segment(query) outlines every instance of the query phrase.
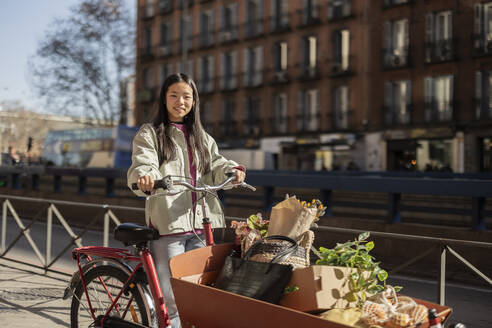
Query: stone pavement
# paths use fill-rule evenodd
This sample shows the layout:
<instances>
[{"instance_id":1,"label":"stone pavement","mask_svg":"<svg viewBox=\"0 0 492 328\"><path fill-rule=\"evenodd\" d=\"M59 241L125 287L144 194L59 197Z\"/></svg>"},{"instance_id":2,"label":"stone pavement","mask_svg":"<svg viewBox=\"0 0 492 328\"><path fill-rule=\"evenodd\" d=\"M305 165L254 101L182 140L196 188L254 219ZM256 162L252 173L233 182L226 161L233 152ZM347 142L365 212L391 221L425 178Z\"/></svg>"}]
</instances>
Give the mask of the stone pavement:
<instances>
[{"instance_id":1,"label":"stone pavement","mask_svg":"<svg viewBox=\"0 0 492 328\"><path fill-rule=\"evenodd\" d=\"M70 322L69 316L71 299L63 300L62 297L70 277L65 275L54 273L50 273L44 274L44 270L4 259L0 259L0 326L12 328L28 327L33 328L45 328L68 327Z\"/></svg>"}]
</instances>

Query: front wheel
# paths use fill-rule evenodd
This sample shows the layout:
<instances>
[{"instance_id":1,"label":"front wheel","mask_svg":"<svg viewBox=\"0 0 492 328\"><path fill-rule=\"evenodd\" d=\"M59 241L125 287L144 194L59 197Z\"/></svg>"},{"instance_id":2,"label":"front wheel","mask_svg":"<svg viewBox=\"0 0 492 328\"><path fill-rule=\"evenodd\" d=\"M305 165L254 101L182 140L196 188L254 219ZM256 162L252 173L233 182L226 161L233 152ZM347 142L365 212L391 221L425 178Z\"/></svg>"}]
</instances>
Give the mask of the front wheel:
<instances>
[{"instance_id":1,"label":"front wheel","mask_svg":"<svg viewBox=\"0 0 492 328\"><path fill-rule=\"evenodd\" d=\"M79 281L75 288L73 295L71 307L71 328L88 327L99 327L98 322L95 323L93 317L96 318L105 314L115 299L122 289L129 276L128 274L119 268L107 265L93 267L83 275L91 305L94 312L94 316L92 316L89 304L83 287L82 280ZM117 317L147 326L149 325L149 320L144 303L144 296L141 292L136 283L130 283L129 287L123 293L109 315Z\"/></svg>"}]
</instances>

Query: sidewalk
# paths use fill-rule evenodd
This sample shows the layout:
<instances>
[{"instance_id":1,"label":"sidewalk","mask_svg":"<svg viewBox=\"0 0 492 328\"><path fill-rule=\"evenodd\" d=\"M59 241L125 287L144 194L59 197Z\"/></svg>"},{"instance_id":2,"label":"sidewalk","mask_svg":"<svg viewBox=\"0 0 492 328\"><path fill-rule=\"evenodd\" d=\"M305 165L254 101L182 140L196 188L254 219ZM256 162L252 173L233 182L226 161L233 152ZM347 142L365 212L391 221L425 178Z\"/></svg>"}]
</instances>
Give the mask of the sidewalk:
<instances>
[{"instance_id":1,"label":"sidewalk","mask_svg":"<svg viewBox=\"0 0 492 328\"><path fill-rule=\"evenodd\" d=\"M70 278L69 276L53 273L44 274L43 270L26 265L3 259L0 259L0 325L4 327L15 328L45 328L68 327L70 322L70 311L71 299L63 300L62 296Z\"/></svg>"}]
</instances>

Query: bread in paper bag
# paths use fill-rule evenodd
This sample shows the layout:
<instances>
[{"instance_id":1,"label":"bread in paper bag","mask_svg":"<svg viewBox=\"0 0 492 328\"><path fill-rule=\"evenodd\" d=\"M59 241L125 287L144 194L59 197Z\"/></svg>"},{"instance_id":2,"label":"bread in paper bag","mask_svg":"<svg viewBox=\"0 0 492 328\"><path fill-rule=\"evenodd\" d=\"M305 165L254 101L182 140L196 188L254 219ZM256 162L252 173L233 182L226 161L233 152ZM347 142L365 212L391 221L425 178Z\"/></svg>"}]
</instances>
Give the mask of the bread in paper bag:
<instances>
[{"instance_id":1,"label":"bread in paper bag","mask_svg":"<svg viewBox=\"0 0 492 328\"><path fill-rule=\"evenodd\" d=\"M302 234L309 229L316 216L317 210L316 208L308 208L301 205L295 196L287 198L273 207L271 212L270 221L268 229L268 235L284 235L298 241Z\"/></svg>"}]
</instances>

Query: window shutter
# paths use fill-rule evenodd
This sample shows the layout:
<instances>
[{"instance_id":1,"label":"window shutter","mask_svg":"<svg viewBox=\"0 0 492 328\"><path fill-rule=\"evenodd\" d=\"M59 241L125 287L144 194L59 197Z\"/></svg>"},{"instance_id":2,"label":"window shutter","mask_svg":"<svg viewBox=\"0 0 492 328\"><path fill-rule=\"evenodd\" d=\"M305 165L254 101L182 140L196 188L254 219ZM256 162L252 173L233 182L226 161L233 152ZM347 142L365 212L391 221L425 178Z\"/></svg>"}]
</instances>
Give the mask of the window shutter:
<instances>
[{"instance_id":1,"label":"window shutter","mask_svg":"<svg viewBox=\"0 0 492 328\"><path fill-rule=\"evenodd\" d=\"M208 70L208 91L210 91L210 92L214 90L215 81L214 70L214 56L208 56L208 62L207 60Z\"/></svg>"},{"instance_id":2,"label":"window shutter","mask_svg":"<svg viewBox=\"0 0 492 328\"><path fill-rule=\"evenodd\" d=\"M303 24L307 24L308 20L308 18L309 14L310 14L308 10L309 10L309 0L303 0L303 8L302 6L303 13L302 17L303 21Z\"/></svg>"},{"instance_id":3,"label":"window shutter","mask_svg":"<svg viewBox=\"0 0 492 328\"><path fill-rule=\"evenodd\" d=\"M302 131L305 125L304 120L304 107L305 103L304 98L305 94L304 91L298 91L297 102L297 115L296 119L297 125L297 129L298 131Z\"/></svg>"},{"instance_id":4,"label":"window shutter","mask_svg":"<svg viewBox=\"0 0 492 328\"><path fill-rule=\"evenodd\" d=\"M432 13L430 13L426 15L425 19L426 25L425 24L426 33L425 38L426 36L426 42L431 43L434 41L434 14Z\"/></svg>"},{"instance_id":5,"label":"window shutter","mask_svg":"<svg viewBox=\"0 0 492 328\"><path fill-rule=\"evenodd\" d=\"M197 66L196 79L198 83L198 88L200 92L204 92L202 91L206 90L206 84L205 86L206 81L205 81L203 69L202 70L204 63L204 58L202 57L198 57L197 60Z\"/></svg>"},{"instance_id":6,"label":"window shutter","mask_svg":"<svg viewBox=\"0 0 492 328\"><path fill-rule=\"evenodd\" d=\"M334 30L332 37L334 62L338 64L341 64L342 58L342 51L341 46L342 40L341 31L337 30L335 32Z\"/></svg>"},{"instance_id":7,"label":"window shutter","mask_svg":"<svg viewBox=\"0 0 492 328\"><path fill-rule=\"evenodd\" d=\"M250 57L250 49L248 48L244 48L243 53L243 83L245 86L249 86L249 82L248 80L250 73L251 68L249 67Z\"/></svg>"},{"instance_id":8,"label":"window shutter","mask_svg":"<svg viewBox=\"0 0 492 328\"><path fill-rule=\"evenodd\" d=\"M392 25L391 21L385 21L383 27L383 31L384 49L385 47L384 56L384 60L385 64L388 64L392 58Z\"/></svg>"},{"instance_id":9,"label":"window shutter","mask_svg":"<svg viewBox=\"0 0 492 328\"><path fill-rule=\"evenodd\" d=\"M223 4L220 8L220 31L221 33L225 32L226 26L226 6L224 5Z\"/></svg>"},{"instance_id":10,"label":"window shutter","mask_svg":"<svg viewBox=\"0 0 492 328\"><path fill-rule=\"evenodd\" d=\"M449 115L451 115L447 118L451 119L453 114L454 104L454 77L455 76L451 75L449 77L449 94L448 98L449 106Z\"/></svg>"},{"instance_id":11,"label":"window shutter","mask_svg":"<svg viewBox=\"0 0 492 328\"><path fill-rule=\"evenodd\" d=\"M281 18L281 22L282 26L284 26L288 25L289 16L288 15L288 5L289 1L287 0L280 0L280 6L281 6L280 10Z\"/></svg>"},{"instance_id":12,"label":"window shutter","mask_svg":"<svg viewBox=\"0 0 492 328\"><path fill-rule=\"evenodd\" d=\"M482 36L484 31L483 28L484 27L483 20L483 4L475 4L474 9L474 31L477 37Z\"/></svg>"},{"instance_id":13,"label":"window shutter","mask_svg":"<svg viewBox=\"0 0 492 328\"><path fill-rule=\"evenodd\" d=\"M208 29L208 40L210 45L214 43L214 31L215 27L214 14L214 10L212 9L209 10Z\"/></svg>"},{"instance_id":14,"label":"window shutter","mask_svg":"<svg viewBox=\"0 0 492 328\"><path fill-rule=\"evenodd\" d=\"M238 28L238 4L236 3L232 3L234 4L229 5L231 9L231 18L232 38L235 39L237 38Z\"/></svg>"},{"instance_id":15,"label":"window shutter","mask_svg":"<svg viewBox=\"0 0 492 328\"><path fill-rule=\"evenodd\" d=\"M327 18L330 20L334 18L334 5L332 0L329 0L327 6Z\"/></svg>"},{"instance_id":16,"label":"window shutter","mask_svg":"<svg viewBox=\"0 0 492 328\"><path fill-rule=\"evenodd\" d=\"M257 24L257 31L260 35L263 31L263 1L261 0L256 0L257 2L257 13L256 11L257 17L257 22L254 22L254 24Z\"/></svg>"},{"instance_id":17,"label":"window shutter","mask_svg":"<svg viewBox=\"0 0 492 328\"><path fill-rule=\"evenodd\" d=\"M447 14L447 17L445 29L445 35L446 39L451 40L453 37L453 16L451 11L450 10Z\"/></svg>"},{"instance_id":18,"label":"window shutter","mask_svg":"<svg viewBox=\"0 0 492 328\"><path fill-rule=\"evenodd\" d=\"M392 82L385 82L384 87L384 101L385 111L384 115L386 119L386 123L388 124L392 124L393 122L394 101L393 94L393 88L394 86Z\"/></svg>"},{"instance_id":19,"label":"window shutter","mask_svg":"<svg viewBox=\"0 0 492 328\"><path fill-rule=\"evenodd\" d=\"M342 13L344 17L346 17L350 15L351 9L351 5L350 0L344 0L343 6L342 9Z\"/></svg>"},{"instance_id":20,"label":"window shutter","mask_svg":"<svg viewBox=\"0 0 492 328\"><path fill-rule=\"evenodd\" d=\"M476 71L475 74L475 115L476 119L480 119L481 117L483 104L482 97L482 92L485 93L489 91L487 89L483 88L484 84L482 82L482 72L480 71Z\"/></svg>"}]
</instances>

